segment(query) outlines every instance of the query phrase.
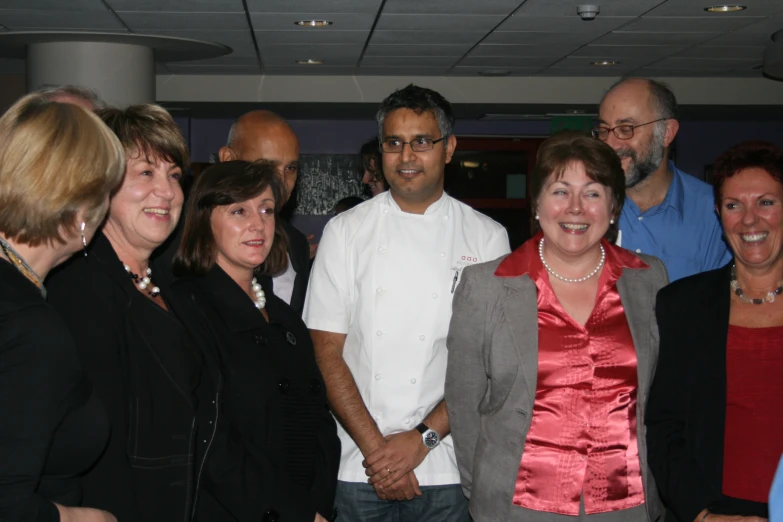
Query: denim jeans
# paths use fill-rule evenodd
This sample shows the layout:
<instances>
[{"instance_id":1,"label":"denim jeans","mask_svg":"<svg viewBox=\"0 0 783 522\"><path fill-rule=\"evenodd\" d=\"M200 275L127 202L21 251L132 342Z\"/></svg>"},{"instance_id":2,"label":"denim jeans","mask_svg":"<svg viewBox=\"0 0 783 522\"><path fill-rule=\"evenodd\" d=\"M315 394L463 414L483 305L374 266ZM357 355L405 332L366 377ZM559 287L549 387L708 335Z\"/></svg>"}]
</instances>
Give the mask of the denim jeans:
<instances>
[{"instance_id":1,"label":"denim jeans","mask_svg":"<svg viewBox=\"0 0 783 522\"><path fill-rule=\"evenodd\" d=\"M471 522L468 510L468 501L464 496L460 485L428 486L421 486L422 495L409 501L398 501L380 500L371 484L338 481L336 499L335 503L338 511L336 522Z\"/></svg>"}]
</instances>

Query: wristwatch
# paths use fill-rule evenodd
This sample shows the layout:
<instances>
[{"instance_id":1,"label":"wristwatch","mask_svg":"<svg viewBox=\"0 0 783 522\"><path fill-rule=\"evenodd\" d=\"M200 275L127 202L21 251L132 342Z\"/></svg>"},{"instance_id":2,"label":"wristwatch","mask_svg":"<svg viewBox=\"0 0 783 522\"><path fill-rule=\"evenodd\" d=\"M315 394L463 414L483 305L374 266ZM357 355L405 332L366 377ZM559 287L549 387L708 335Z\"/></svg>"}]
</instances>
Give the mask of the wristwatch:
<instances>
[{"instance_id":1,"label":"wristwatch","mask_svg":"<svg viewBox=\"0 0 783 522\"><path fill-rule=\"evenodd\" d=\"M431 429L423 423L418 424L415 429L422 435L422 442L427 448L431 450L438 446L440 442L440 435L435 431Z\"/></svg>"}]
</instances>

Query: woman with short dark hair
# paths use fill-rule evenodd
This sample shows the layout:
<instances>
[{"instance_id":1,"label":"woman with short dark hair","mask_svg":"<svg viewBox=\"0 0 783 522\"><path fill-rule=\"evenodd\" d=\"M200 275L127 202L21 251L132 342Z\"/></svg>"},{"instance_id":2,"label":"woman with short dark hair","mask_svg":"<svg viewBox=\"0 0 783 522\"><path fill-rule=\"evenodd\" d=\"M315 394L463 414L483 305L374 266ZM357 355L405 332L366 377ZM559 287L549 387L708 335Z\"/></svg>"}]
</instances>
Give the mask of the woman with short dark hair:
<instances>
[{"instance_id":1,"label":"woman with short dark hair","mask_svg":"<svg viewBox=\"0 0 783 522\"><path fill-rule=\"evenodd\" d=\"M658 294L656 310L660 332L660 357L649 399L647 419L650 465L667 507L667 522L712 522L768 518L767 501L777 462L783 450L783 281L783 150L769 143L745 142L732 147L715 161L715 201L725 238L735 258L725 267L678 280Z\"/></svg>"},{"instance_id":2,"label":"woman with short dark hair","mask_svg":"<svg viewBox=\"0 0 783 522\"><path fill-rule=\"evenodd\" d=\"M258 275L275 274L287 263L285 233L277 214L285 200L273 163L233 161L213 165L199 176L192 189L181 245L174 261L174 271L183 277L172 288L181 300L193 303L196 310L191 314L210 327L216 341L224 380L222 396L223 423L228 422L247 451L246 468L240 471L221 459L219 448L207 465L206 479L216 503L203 498L197 512L198 520L213 522L240 520L276 520L298 522L323 521L332 517L340 450L335 423L326 405L326 389L315 361L310 334L298 314L255 279ZM253 504L243 501L243 497L253 499Z\"/></svg>"},{"instance_id":3,"label":"woman with short dark hair","mask_svg":"<svg viewBox=\"0 0 783 522\"><path fill-rule=\"evenodd\" d=\"M657 330L652 305L656 292L668 282L661 260L622 249L611 243L625 196L624 174L618 157L608 145L573 131L553 136L540 146L531 181L531 202L541 231L510 255L491 262L465 267L455 295L447 345L446 400L463 487L469 493L471 513L476 522L495 520L537 522L596 521L657 521L662 510L647 466L644 427L646 397L657 355Z\"/></svg>"}]
</instances>

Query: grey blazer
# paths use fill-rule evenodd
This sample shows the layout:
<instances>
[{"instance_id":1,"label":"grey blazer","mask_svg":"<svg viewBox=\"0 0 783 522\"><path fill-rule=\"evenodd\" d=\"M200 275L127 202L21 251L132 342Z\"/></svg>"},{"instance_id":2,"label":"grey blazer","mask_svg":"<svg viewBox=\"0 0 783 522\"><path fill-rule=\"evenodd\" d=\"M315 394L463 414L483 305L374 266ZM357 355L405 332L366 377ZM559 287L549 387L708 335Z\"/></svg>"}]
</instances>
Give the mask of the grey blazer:
<instances>
[{"instance_id":1,"label":"grey blazer","mask_svg":"<svg viewBox=\"0 0 783 522\"><path fill-rule=\"evenodd\" d=\"M510 518L517 475L528 430L531 423L537 384L538 362L538 327L537 290L534 282L526 275L515 277L495 277L494 272L505 257L466 268L453 299L453 311L447 340L448 356L445 395L451 429L463 490L470 500L470 511L475 522L501 522ZM660 500L648 467L644 417L648 392L657 362L659 339L654 307L657 291L669 282L662 261L654 257L638 255L650 269L624 269L616 285L627 316L638 359L637 433L648 521L655 522L661 515Z\"/></svg>"}]
</instances>

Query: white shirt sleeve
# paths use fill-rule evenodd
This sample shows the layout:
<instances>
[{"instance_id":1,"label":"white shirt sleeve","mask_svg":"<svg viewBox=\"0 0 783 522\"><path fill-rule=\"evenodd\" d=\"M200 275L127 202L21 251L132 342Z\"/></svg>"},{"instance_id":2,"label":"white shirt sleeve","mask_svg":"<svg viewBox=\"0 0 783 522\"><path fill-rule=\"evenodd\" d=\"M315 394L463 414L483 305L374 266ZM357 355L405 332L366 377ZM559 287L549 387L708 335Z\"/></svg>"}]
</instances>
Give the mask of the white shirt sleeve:
<instances>
[{"instance_id":1,"label":"white shirt sleeve","mask_svg":"<svg viewBox=\"0 0 783 522\"><path fill-rule=\"evenodd\" d=\"M497 230L490 238L486 246L485 256L483 261L491 261L505 255L510 253L510 245L507 232L505 228L500 225Z\"/></svg>"},{"instance_id":2,"label":"white shirt sleeve","mask_svg":"<svg viewBox=\"0 0 783 522\"><path fill-rule=\"evenodd\" d=\"M348 263L345 234L342 226L331 220L325 227L311 271L303 313L303 319L308 328L336 333L347 333L350 322L350 297L347 270Z\"/></svg>"}]
</instances>

